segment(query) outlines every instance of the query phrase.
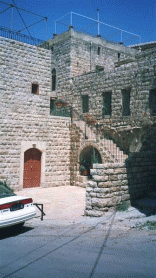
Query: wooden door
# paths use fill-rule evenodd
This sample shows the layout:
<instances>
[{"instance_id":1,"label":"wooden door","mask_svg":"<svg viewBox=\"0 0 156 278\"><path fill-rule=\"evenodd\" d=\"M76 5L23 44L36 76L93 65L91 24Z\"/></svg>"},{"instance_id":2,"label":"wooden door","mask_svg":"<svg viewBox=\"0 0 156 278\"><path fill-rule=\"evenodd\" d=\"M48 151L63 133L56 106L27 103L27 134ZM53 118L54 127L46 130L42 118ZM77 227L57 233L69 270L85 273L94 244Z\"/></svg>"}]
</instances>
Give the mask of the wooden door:
<instances>
[{"instance_id":1,"label":"wooden door","mask_svg":"<svg viewBox=\"0 0 156 278\"><path fill-rule=\"evenodd\" d=\"M25 188L38 187L40 186L41 172L41 153L38 149L32 148L28 150L24 153L24 174L23 187Z\"/></svg>"}]
</instances>

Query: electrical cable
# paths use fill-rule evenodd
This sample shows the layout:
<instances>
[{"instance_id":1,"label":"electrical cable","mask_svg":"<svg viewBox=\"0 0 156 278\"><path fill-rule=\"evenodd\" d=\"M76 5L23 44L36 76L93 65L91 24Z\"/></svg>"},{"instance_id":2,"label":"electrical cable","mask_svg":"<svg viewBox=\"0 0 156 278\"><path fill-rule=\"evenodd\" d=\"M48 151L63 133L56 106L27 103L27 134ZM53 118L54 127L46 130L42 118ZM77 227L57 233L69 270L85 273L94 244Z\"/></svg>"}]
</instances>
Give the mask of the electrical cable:
<instances>
[{"instance_id":1,"label":"electrical cable","mask_svg":"<svg viewBox=\"0 0 156 278\"><path fill-rule=\"evenodd\" d=\"M46 19L42 19L30 25L25 28L22 29L16 32L20 32L26 29L27 28L31 27L45 20Z\"/></svg>"},{"instance_id":2,"label":"electrical cable","mask_svg":"<svg viewBox=\"0 0 156 278\"><path fill-rule=\"evenodd\" d=\"M0 13L1 15L4 11L5 12L11 8L11 6L2 11Z\"/></svg>"},{"instance_id":3,"label":"electrical cable","mask_svg":"<svg viewBox=\"0 0 156 278\"><path fill-rule=\"evenodd\" d=\"M40 15L30 11L26 10L22 8L17 7L14 3L14 5L3 2L5 1L0 1L0 3L8 5L12 7L18 8L20 10L27 12L31 14L34 14L35 15L43 18L46 19L46 17Z\"/></svg>"},{"instance_id":4,"label":"electrical cable","mask_svg":"<svg viewBox=\"0 0 156 278\"><path fill-rule=\"evenodd\" d=\"M32 39L32 37L30 31L29 31L25 22L20 12L19 11L19 10L16 5L14 0L12 0L15 6L15 8L16 8L18 13L21 18L23 23L29 34Z\"/></svg>"}]
</instances>

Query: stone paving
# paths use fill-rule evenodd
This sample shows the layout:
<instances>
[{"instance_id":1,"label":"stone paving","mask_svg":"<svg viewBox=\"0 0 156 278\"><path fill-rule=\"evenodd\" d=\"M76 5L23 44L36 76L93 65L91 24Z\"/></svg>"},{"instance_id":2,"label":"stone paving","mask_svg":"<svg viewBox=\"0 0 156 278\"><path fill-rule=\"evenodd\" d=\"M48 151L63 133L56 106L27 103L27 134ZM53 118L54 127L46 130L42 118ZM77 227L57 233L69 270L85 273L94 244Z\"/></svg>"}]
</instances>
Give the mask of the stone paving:
<instances>
[{"instance_id":1,"label":"stone paving","mask_svg":"<svg viewBox=\"0 0 156 278\"><path fill-rule=\"evenodd\" d=\"M39 226L53 226L58 225L62 226L70 225L71 223L89 226L96 225L105 225L105 227L109 227L113 218L112 229L123 230L131 229L135 228L138 224L147 222L148 221L156 221L156 215L147 216L143 213L133 207L129 207L127 211L122 212L116 211L111 211L107 212L101 217L92 217L84 216L85 202L85 188L78 187L72 186L59 186L61 187L42 188L38 188L24 189L21 191L16 192L16 194L24 196L28 196L32 197L34 202L39 203L43 203L44 207L45 216L43 221L39 221L40 213L37 208L37 218L31 220L27 222L27 225Z\"/></svg>"},{"instance_id":2,"label":"stone paving","mask_svg":"<svg viewBox=\"0 0 156 278\"><path fill-rule=\"evenodd\" d=\"M59 186L61 187L40 188L36 188L24 189L21 191L16 192L16 194L24 196L29 196L33 198L33 202L36 203L42 203L44 206L44 211L47 215L43 218L45 219L58 220L68 220L72 219L83 218L85 206L85 188L78 187L72 186Z\"/></svg>"}]
</instances>

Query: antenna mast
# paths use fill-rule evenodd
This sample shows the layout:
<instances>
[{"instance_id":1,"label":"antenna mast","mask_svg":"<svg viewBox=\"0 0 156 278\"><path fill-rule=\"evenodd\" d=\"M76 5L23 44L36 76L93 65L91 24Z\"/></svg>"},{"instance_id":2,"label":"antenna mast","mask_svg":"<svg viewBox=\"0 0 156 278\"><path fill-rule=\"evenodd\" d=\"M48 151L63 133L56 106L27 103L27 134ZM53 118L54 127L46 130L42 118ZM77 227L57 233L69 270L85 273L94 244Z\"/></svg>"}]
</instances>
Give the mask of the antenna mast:
<instances>
[{"instance_id":1,"label":"antenna mast","mask_svg":"<svg viewBox=\"0 0 156 278\"><path fill-rule=\"evenodd\" d=\"M99 14L99 0L97 2L97 15L98 29L98 35L96 36L101 37L100 32L100 27Z\"/></svg>"}]
</instances>

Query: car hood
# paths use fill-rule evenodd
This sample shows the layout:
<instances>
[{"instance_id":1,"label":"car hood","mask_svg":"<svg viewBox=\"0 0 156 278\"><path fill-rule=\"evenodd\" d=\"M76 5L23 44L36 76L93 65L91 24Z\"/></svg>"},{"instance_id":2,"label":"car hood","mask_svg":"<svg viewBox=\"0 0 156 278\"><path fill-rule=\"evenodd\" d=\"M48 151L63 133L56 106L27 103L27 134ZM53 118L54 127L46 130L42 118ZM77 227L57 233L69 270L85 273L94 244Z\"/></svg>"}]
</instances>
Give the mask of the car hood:
<instances>
[{"instance_id":1,"label":"car hood","mask_svg":"<svg viewBox=\"0 0 156 278\"><path fill-rule=\"evenodd\" d=\"M7 204L5 203L10 203L16 201L24 200L25 199L29 198L31 197L19 196L12 196L8 197L0 198L0 205Z\"/></svg>"}]
</instances>

